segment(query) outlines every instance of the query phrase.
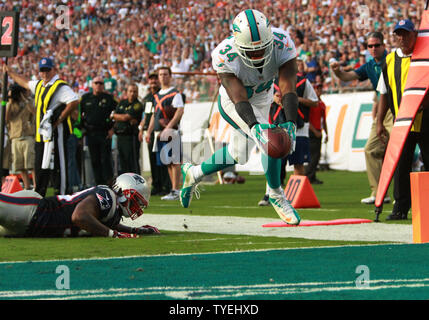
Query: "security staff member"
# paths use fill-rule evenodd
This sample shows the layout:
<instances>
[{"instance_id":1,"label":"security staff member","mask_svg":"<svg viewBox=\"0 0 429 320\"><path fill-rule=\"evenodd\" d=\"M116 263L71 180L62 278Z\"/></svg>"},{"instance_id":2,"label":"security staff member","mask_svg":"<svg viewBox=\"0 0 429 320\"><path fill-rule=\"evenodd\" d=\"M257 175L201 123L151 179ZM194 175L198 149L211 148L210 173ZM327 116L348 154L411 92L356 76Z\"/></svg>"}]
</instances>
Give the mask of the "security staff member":
<instances>
[{"instance_id":1,"label":"security staff member","mask_svg":"<svg viewBox=\"0 0 429 320\"><path fill-rule=\"evenodd\" d=\"M377 89L380 93L380 103L377 116L377 134L386 145L388 141L388 132L384 126L383 121L389 108L397 117L399 108L407 108L407 105L401 106L401 102L411 63L411 58L417 39L418 33L413 23L407 19L398 22L393 31L399 47L386 56L386 64L383 68L379 81ZM429 111L427 108L427 100L424 100L420 110L416 114L413 124L403 147L394 175L394 194L395 202L391 214L385 219L390 220L406 220L411 206L410 175L416 144L419 145L421 152L425 169L428 170L429 166ZM419 91L424 92L424 89L418 88L413 88L414 91Z\"/></svg>"},{"instance_id":2,"label":"security staff member","mask_svg":"<svg viewBox=\"0 0 429 320\"><path fill-rule=\"evenodd\" d=\"M96 185L109 185L113 178L112 138L113 132L113 122L110 118L111 113L116 109L117 102L112 95L104 91L104 82L102 77L95 77L92 81L92 92L85 93L82 97L80 103L82 114L82 124L86 137L91 160L91 164L94 175Z\"/></svg>"},{"instance_id":3,"label":"security staff member","mask_svg":"<svg viewBox=\"0 0 429 320\"><path fill-rule=\"evenodd\" d=\"M171 69L167 66L162 66L158 68L158 76L161 86L161 90L154 95L156 101L156 105L154 113L151 118L148 129L148 133L156 132L155 137L157 148L157 161L167 165L168 170L172 186L171 192L160 199L163 200L179 200L180 173L182 158L181 135L178 127L182 116L184 112L185 98L175 87L171 86L172 76ZM145 140L149 143L151 139L149 133Z\"/></svg>"},{"instance_id":4,"label":"security staff member","mask_svg":"<svg viewBox=\"0 0 429 320\"><path fill-rule=\"evenodd\" d=\"M111 119L114 120L114 132L118 138L117 140L120 166L120 173L128 173L126 172L140 173L139 158L138 124L140 120L143 110L143 105L138 100L138 89L137 84L133 83L127 86L127 98L120 101L116 109L111 115Z\"/></svg>"},{"instance_id":5,"label":"security staff member","mask_svg":"<svg viewBox=\"0 0 429 320\"><path fill-rule=\"evenodd\" d=\"M171 189L171 182L168 173L167 166L161 163L157 164L156 157L156 152L153 151L154 137L154 133L152 133L150 142L148 144L149 157L151 169L152 185L151 195L165 195L169 193ZM139 126L139 141L142 142L144 135L148 128L150 120L156 105L156 101L154 96L160 89L160 85L157 72L151 72L148 77L149 89L149 93L143 98L144 114Z\"/></svg>"},{"instance_id":6,"label":"security staff member","mask_svg":"<svg viewBox=\"0 0 429 320\"><path fill-rule=\"evenodd\" d=\"M3 72L7 72L10 77L19 85L31 91L35 96L36 118L35 172L36 180L36 186L35 191L44 197L52 175L55 194L67 194L67 150L66 146L68 137L72 132L72 122L70 116L73 111L77 109L79 102L79 97L66 82L60 79L54 66L53 60L49 58L42 58L39 62L39 72L41 79L32 81L28 80L27 78L12 71L7 65L3 65ZM52 152L54 156L52 166Z\"/></svg>"}]
</instances>

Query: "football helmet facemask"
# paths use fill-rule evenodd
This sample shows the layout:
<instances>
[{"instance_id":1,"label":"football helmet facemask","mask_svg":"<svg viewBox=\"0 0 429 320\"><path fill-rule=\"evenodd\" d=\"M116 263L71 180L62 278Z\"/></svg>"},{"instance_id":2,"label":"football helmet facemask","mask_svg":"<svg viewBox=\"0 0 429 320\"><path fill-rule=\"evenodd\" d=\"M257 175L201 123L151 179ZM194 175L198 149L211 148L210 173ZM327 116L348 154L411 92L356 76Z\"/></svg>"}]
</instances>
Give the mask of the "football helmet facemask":
<instances>
[{"instance_id":1,"label":"football helmet facemask","mask_svg":"<svg viewBox=\"0 0 429 320\"><path fill-rule=\"evenodd\" d=\"M150 189L145 179L138 174L130 173L124 173L117 177L113 186L114 192L118 195L118 199L119 205L124 215L129 217L133 220L137 219L138 217L142 215L145 208L148 207L150 195Z\"/></svg>"},{"instance_id":2,"label":"football helmet facemask","mask_svg":"<svg viewBox=\"0 0 429 320\"><path fill-rule=\"evenodd\" d=\"M245 65L252 68L260 68L265 66L270 62L272 55L274 37L271 28L270 23L264 14L256 10L248 9L238 14L234 20L232 25L234 40L234 47Z\"/></svg>"}]
</instances>

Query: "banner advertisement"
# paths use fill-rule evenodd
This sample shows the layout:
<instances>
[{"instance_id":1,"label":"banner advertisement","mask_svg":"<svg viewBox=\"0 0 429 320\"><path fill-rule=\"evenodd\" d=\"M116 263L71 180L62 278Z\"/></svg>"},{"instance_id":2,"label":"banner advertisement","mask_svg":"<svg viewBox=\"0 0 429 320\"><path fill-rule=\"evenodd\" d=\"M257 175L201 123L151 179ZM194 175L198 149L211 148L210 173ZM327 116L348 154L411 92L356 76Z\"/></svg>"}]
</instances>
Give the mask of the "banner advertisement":
<instances>
[{"instance_id":1,"label":"banner advertisement","mask_svg":"<svg viewBox=\"0 0 429 320\"><path fill-rule=\"evenodd\" d=\"M327 124L329 137L328 142L322 144L322 157L320 163L328 164L330 168L335 170L366 171L364 152L364 148L369 135L372 122L372 106L375 92L355 92L350 93L323 95L321 98L327 107ZM218 111L217 102L186 103L185 111L180 124L185 162L189 161L199 164L212 154L213 146L209 149L207 140L210 135L214 142L215 149L228 142L233 128L223 119ZM247 164L235 166L237 171L246 171L257 174L263 172L260 157L260 152L255 147ZM294 168L287 168L289 173Z\"/></svg>"}]
</instances>

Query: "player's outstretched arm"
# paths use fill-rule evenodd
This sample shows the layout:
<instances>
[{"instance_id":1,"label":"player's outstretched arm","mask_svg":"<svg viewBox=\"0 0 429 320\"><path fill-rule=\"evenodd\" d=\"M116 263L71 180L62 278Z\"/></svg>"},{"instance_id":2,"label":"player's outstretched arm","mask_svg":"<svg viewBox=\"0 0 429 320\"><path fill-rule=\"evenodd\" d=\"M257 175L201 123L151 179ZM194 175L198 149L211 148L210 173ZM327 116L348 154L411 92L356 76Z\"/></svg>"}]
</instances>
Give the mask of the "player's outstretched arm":
<instances>
[{"instance_id":1,"label":"player's outstretched arm","mask_svg":"<svg viewBox=\"0 0 429 320\"><path fill-rule=\"evenodd\" d=\"M160 234L160 232L156 227L148 225L144 225L139 227L131 227L120 224L119 224L113 228L119 232L139 235L156 234Z\"/></svg>"},{"instance_id":2,"label":"player's outstretched arm","mask_svg":"<svg viewBox=\"0 0 429 320\"><path fill-rule=\"evenodd\" d=\"M298 112L298 98L296 92L297 66L296 62L296 58L295 58L288 61L282 65L279 69L279 85L280 91L282 95L282 104L284 108L287 121L291 121L294 123L296 123Z\"/></svg>"},{"instance_id":3,"label":"player's outstretched arm","mask_svg":"<svg viewBox=\"0 0 429 320\"><path fill-rule=\"evenodd\" d=\"M137 233L133 233L121 232L117 230L112 230L110 229L99 221L100 211L97 201L94 195L90 195L80 202L76 207L73 213L71 218L73 224L95 236L109 237L118 238L134 238L138 237Z\"/></svg>"},{"instance_id":4,"label":"player's outstretched arm","mask_svg":"<svg viewBox=\"0 0 429 320\"><path fill-rule=\"evenodd\" d=\"M298 114L298 107L299 101L296 92L297 69L296 58L295 58L288 61L282 65L279 69L279 85L280 91L282 95L282 103L286 119L286 122L279 124L279 127L285 129L289 136L291 140L291 144L290 153L293 153L295 151L296 139L296 125Z\"/></svg>"},{"instance_id":5,"label":"player's outstretched arm","mask_svg":"<svg viewBox=\"0 0 429 320\"><path fill-rule=\"evenodd\" d=\"M235 104L242 101L248 101L247 91L246 90L240 79L235 76L234 74L228 73L219 73L218 75L224 88L225 88L229 97L234 104Z\"/></svg>"},{"instance_id":6,"label":"player's outstretched arm","mask_svg":"<svg viewBox=\"0 0 429 320\"><path fill-rule=\"evenodd\" d=\"M240 117L244 120L247 125L251 128L258 123L250 103L249 102L246 88L245 88L240 79L233 74L227 73L218 73L219 77L223 86L226 90L228 95L231 100L235 105L236 110Z\"/></svg>"},{"instance_id":7,"label":"player's outstretched arm","mask_svg":"<svg viewBox=\"0 0 429 320\"><path fill-rule=\"evenodd\" d=\"M95 236L101 236L108 237L110 229L99 221L100 210L96 199L94 195L90 195L80 202L76 207L72 215L71 219L73 224Z\"/></svg>"}]
</instances>

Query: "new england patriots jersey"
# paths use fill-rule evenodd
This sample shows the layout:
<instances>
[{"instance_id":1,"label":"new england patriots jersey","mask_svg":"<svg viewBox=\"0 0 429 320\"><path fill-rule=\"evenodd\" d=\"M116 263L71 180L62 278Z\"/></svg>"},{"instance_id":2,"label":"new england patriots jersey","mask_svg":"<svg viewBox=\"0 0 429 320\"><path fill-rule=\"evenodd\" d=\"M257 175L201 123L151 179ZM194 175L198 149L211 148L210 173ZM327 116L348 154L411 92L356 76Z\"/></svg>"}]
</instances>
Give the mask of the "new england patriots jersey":
<instances>
[{"instance_id":1,"label":"new england patriots jersey","mask_svg":"<svg viewBox=\"0 0 429 320\"><path fill-rule=\"evenodd\" d=\"M39 204L27 230L26 236L31 237L62 237L69 236L73 237L81 235L85 233L72 223L71 217L76 207L79 203L90 195L94 195L100 211L99 221L110 228L118 224L122 216L122 211L117 207L116 195L111 189L106 186L96 186L71 195L63 195L48 197L41 199Z\"/></svg>"},{"instance_id":2,"label":"new england patriots jersey","mask_svg":"<svg viewBox=\"0 0 429 320\"><path fill-rule=\"evenodd\" d=\"M232 36L222 41L212 52L212 62L214 70L218 73L231 73L241 80L247 91L248 98L250 103L255 106L260 105L264 106L272 102L273 90L273 85L276 77L278 77L278 70L284 63L296 57L296 51L295 46L288 33L280 28L271 28L274 36L272 56L270 62L259 72L257 69L246 66L242 61L234 47L234 40ZM223 97L227 95L225 88L221 86L219 92Z\"/></svg>"}]
</instances>

